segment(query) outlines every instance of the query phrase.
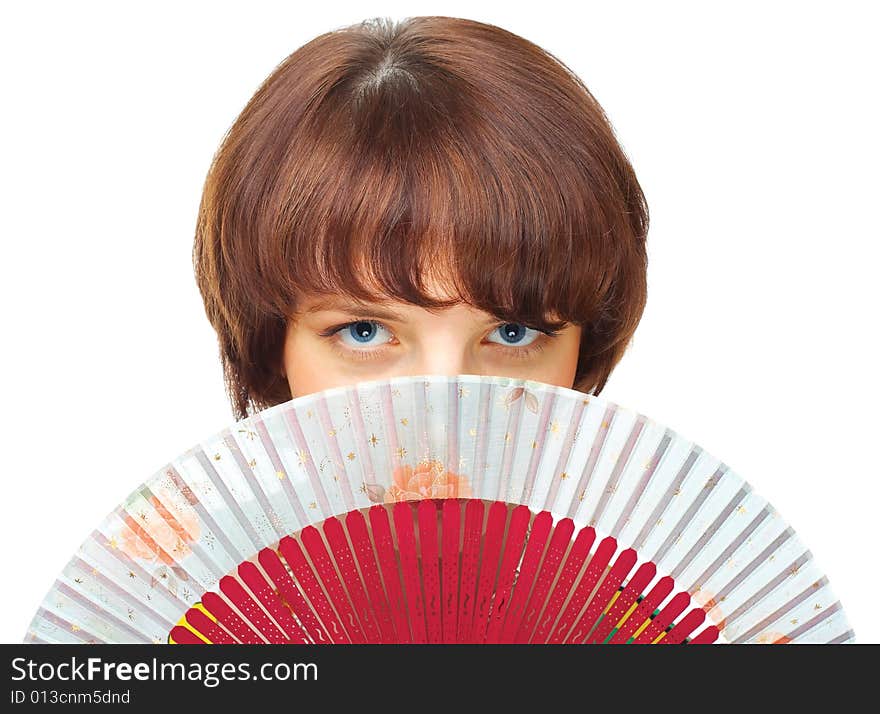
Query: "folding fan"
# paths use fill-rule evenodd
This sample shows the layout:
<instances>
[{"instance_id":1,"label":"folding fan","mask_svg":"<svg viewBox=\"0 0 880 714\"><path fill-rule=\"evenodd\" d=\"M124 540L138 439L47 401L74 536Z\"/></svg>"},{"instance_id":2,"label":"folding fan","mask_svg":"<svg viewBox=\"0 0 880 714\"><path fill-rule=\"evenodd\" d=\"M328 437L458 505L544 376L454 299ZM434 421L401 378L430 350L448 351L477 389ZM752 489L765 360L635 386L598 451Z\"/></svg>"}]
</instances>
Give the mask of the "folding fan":
<instances>
[{"instance_id":1,"label":"folding fan","mask_svg":"<svg viewBox=\"0 0 880 714\"><path fill-rule=\"evenodd\" d=\"M28 629L25 642L282 643L853 643L854 634L828 581L791 527L734 471L688 439L638 413L581 392L533 381L499 377L459 375L407 377L359 383L297 398L245 418L187 450L134 490L79 547L44 599Z\"/></svg>"}]
</instances>

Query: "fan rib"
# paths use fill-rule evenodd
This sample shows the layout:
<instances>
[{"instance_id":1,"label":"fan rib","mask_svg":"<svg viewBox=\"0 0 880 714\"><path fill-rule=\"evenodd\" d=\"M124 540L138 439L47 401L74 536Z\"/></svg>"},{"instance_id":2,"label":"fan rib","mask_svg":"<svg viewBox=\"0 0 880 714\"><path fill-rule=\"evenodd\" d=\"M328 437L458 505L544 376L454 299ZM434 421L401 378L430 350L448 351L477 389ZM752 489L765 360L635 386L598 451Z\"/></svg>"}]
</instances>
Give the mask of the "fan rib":
<instances>
[{"instance_id":1,"label":"fan rib","mask_svg":"<svg viewBox=\"0 0 880 714\"><path fill-rule=\"evenodd\" d=\"M324 629L320 621L308 604L304 595L295 584L276 551L270 548L265 548L258 554L258 559L263 568L275 584L278 590L278 594L287 608L294 613L311 642L319 644L326 644L330 642L330 637Z\"/></svg>"},{"instance_id":2,"label":"fan rib","mask_svg":"<svg viewBox=\"0 0 880 714\"><path fill-rule=\"evenodd\" d=\"M551 632L551 628L559 615L563 605L576 582L581 569L589 554L595 538L595 530L591 527L585 527L579 531L570 549L557 581L554 586L539 624L529 641L535 643L545 643ZM570 607L579 594L583 595L578 611L586 600L588 593L576 588L566 610Z\"/></svg>"},{"instance_id":3,"label":"fan rib","mask_svg":"<svg viewBox=\"0 0 880 714\"><path fill-rule=\"evenodd\" d=\"M553 525L552 515L547 511L542 511L533 520L531 526L531 532L528 536L525 551L513 589L513 596L510 602L501 638L502 642L514 643L520 627L527 603L543 551Z\"/></svg>"},{"instance_id":4,"label":"fan rib","mask_svg":"<svg viewBox=\"0 0 880 714\"><path fill-rule=\"evenodd\" d=\"M558 522L551 537L549 546L542 562L535 585L524 609L524 615L515 639L515 643L527 643L536 625L545 606L548 594L556 579L564 555L569 546L574 528L573 519L565 518Z\"/></svg>"},{"instance_id":5,"label":"fan rib","mask_svg":"<svg viewBox=\"0 0 880 714\"><path fill-rule=\"evenodd\" d=\"M304 553L298 541L288 535L279 542L279 550L288 564L326 632L333 643L351 643L349 638L309 565ZM306 528L315 528L311 526Z\"/></svg>"},{"instance_id":6,"label":"fan rib","mask_svg":"<svg viewBox=\"0 0 880 714\"><path fill-rule=\"evenodd\" d=\"M630 432L624 445L615 460L612 470L590 517L585 520L593 526L601 520L609 503L617 491L621 477L627 466L645 425L646 418L642 415L637 415L636 421Z\"/></svg>"},{"instance_id":7,"label":"fan rib","mask_svg":"<svg viewBox=\"0 0 880 714\"><path fill-rule=\"evenodd\" d=\"M405 599L400 577L401 570L395 552L389 519L388 512L384 507L377 505L370 509L369 514L372 531L381 570L397 636L396 641L402 643L412 642L412 636L408 619L406 615Z\"/></svg>"},{"instance_id":8,"label":"fan rib","mask_svg":"<svg viewBox=\"0 0 880 714\"><path fill-rule=\"evenodd\" d=\"M766 596L788 579L793 577L811 558L810 552L805 552L801 556L784 567L778 574L744 602L727 617L728 628L734 626L737 620L763 600ZM809 595L817 587L814 583L793 599L789 600L777 608L774 615L768 616L774 619L780 617ZM748 632L757 633L769 621L765 618L753 626ZM823 577L818 583L823 584L828 581Z\"/></svg>"},{"instance_id":9,"label":"fan rib","mask_svg":"<svg viewBox=\"0 0 880 714\"><path fill-rule=\"evenodd\" d=\"M426 499L419 502L417 510L421 556L422 578L424 590L426 620L427 640L429 644L436 644L442 642L443 635L442 620L442 604L440 588L437 535L438 523L436 507L431 499Z\"/></svg>"},{"instance_id":10,"label":"fan rib","mask_svg":"<svg viewBox=\"0 0 880 714\"><path fill-rule=\"evenodd\" d=\"M625 643L632 637L638 637L642 629L648 625L653 614L657 607L667 596L672 591L674 583L670 576L663 576L635 608L634 612L627 617L621 626L611 639L610 643Z\"/></svg>"},{"instance_id":11,"label":"fan rib","mask_svg":"<svg viewBox=\"0 0 880 714\"><path fill-rule=\"evenodd\" d=\"M320 531L315 526L309 526L303 530L301 537L304 546L310 558L319 583L323 586L342 626L351 642L355 644L362 643L366 641L349 601L343 585L328 552ZM325 529L328 522L336 519L331 517L325 524Z\"/></svg>"},{"instance_id":12,"label":"fan rib","mask_svg":"<svg viewBox=\"0 0 880 714\"><path fill-rule=\"evenodd\" d=\"M498 583L485 642L492 643L499 643L513 588L516 577L516 569L522 558L526 535L532 513L523 504L515 507L511 515L503 557L498 578Z\"/></svg>"},{"instance_id":13,"label":"fan rib","mask_svg":"<svg viewBox=\"0 0 880 714\"><path fill-rule=\"evenodd\" d=\"M280 480L283 491L296 517L297 522L304 525L310 522L291 482L286 474L287 470L282 461L276 447L275 442L269 433L267 428L259 413L251 417L252 423L260 437L261 443L273 466L275 476Z\"/></svg>"},{"instance_id":14,"label":"fan rib","mask_svg":"<svg viewBox=\"0 0 880 714\"><path fill-rule=\"evenodd\" d=\"M271 644L284 644L289 640L281 630L249 595L239 580L231 576L224 576L219 583L220 589L243 616L245 621L254 625L257 632Z\"/></svg>"},{"instance_id":15,"label":"fan rib","mask_svg":"<svg viewBox=\"0 0 880 714\"><path fill-rule=\"evenodd\" d=\"M277 537L280 538L287 534L282 526L281 520L269 501L254 473L252 468L247 464L242 451L229 429L225 429L221 435L222 439L238 469L241 476L247 484L253 494L265 517L268 524L272 526Z\"/></svg>"},{"instance_id":16,"label":"fan rib","mask_svg":"<svg viewBox=\"0 0 880 714\"><path fill-rule=\"evenodd\" d=\"M461 533L460 524L461 505L457 499L446 499L443 504L442 515L442 556L443 642L448 644L457 642L457 625L459 582L459 558Z\"/></svg>"},{"instance_id":17,"label":"fan rib","mask_svg":"<svg viewBox=\"0 0 880 714\"><path fill-rule=\"evenodd\" d=\"M254 594L270 616L283 630L288 640L298 644L304 644L308 642L308 638L278 595L274 591L253 562L245 561L238 568L239 575L250 590Z\"/></svg>"},{"instance_id":18,"label":"fan rib","mask_svg":"<svg viewBox=\"0 0 880 714\"><path fill-rule=\"evenodd\" d=\"M400 565L403 576L405 598L409 606L405 610L409 615L413 643L418 644L427 643L427 635L420 574L415 541L411 504L406 501L395 503L393 510L393 518L400 560Z\"/></svg>"},{"instance_id":19,"label":"fan rib","mask_svg":"<svg viewBox=\"0 0 880 714\"><path fill-rule=\"evenodd\" d=\"M461 589L459 601L458 627L457 642L462 643L469 642L471 632L478 573L480 545L484 515L484 507L481 500L469 500L465 508L465 522L462 555Z\"/></svg>"},{"instance_id":20,"label":"fan rib","mask_svg":"<svg viewBox=\"0 0 880 714\"><path fill-rule=\"evenodd\" d=\"M667 628L671 626L674 620L686 609L690 602L690 597L688 593L684 592L679 592L654 616L649 624L634 641L635 644L651 644L664 635Z\"/></svg>"},{"instance_id":21,"label":"fan rib","mask_svg":"<svg viewBox=\"0 0 880 714\"><path fill-rule=\"evenodd\" d=\"M566 635L567 630L559 626L550 643L580 643L587 639L599 620L603 612L610 609L614 597L619 594L620 585L636 563L637 555L634 549L630 548L622 551L590 601L586 610L579 620L571 627L571 631Z\"/></svg>"},{"instance_id":22,"label":"fan rib","mask_svg":"<svg viewBox=\"0 0 880 714\"><path fill-rule=\"evenodd\" d=\"M265 640L233 611L229 604L224 601L217 593L210 591L204 593L202 597L202 604L214 618L216 618L239 643L250 644L262 644Z\"/></svg>"},{"instance_id":23,"label":"fan rib","mask_svg":"<svg viewBox=\"0 0 880 714\"><path fill-rule=\"evenodd\" d=\"M367 528L366 520L360 511L355 510L346 515L346 524L369 596L369 602L380 633L380 642L385 643L394 642L394 629L387 597L382 584L377 562L372 543Z\"/></svg>"},{"instance_id":24,"label":"fan rib","mask_svg":"<svg viewBox=\"0 0 880 714\"><path fill-rule=\"evenodd\" d=\"M602 539L589 561L585 571L577 585L571 598L556 627L550 640L551 643L561 643L573 625L577 616L588 602L595 598L594 592L600 578L607 573L608 565L618 546L615 538L607 537ZM596 536L594 529L590 526L587 530L590 534L591 545Z\"/></svg>"},{"instance_id":25,"label":"fan rib","mask_svg":"<svg viewBox=\"0 0 880 714\"><path fill-rule=\"evenodd\" d=\"M195 630L210 643L219 644L234 644L236 641L221 625L210 618L199 608L193 607L186 613L185 618L188 625ZM176 641L180 642L177 636L173 636L175 627L172 631L172 635ZM188 629L186 627L178 626L184 629Z\"/></svg>"},{"instance_id":26,"label":"fan rib","mask_svg":"<svg viewBox=\"0 0 880 714\"><path fill-rule=\"evenodd\" d=\"M637 601L647 586L654 578L656 574L656 566L651 562L645 562L637 570L635 574L619 594L612 602L608 613L599 622L592 635L588 635L587 644L597 644L604 643L616 628L620 628L637 607ZM576 643L580 641L572 637L569 641Z\"/></svg>"},{"instance_id":27,"label":"fan rib","mask_svg":"<svg viewBox=\"0 0 880 714\"><path fill-rule=\"evenodd\" d=\"M738 636L733 640L734 644L742 643L754 637L769 625L783 617L787 613L812 595L820 588L829 582L824 576L819 580L811 584L748 630ZM782 573L772 583L777 585L787 578L792 577L792 571L796 571L798 567L797 563L810 554L805 554L789 570ZM738 609L729 619L733 621L741 615ZM746 603L739 610L745 610L750 603ZM770 589L770 584L760 592Z\"/></svg>"},{"instance_id":28,"label":"fan rib","mask_svg":"<svg viewBox=\"0 0 880 714\"><path fill-rule=\"evenodd\" d=\"M363 642L376 642L378 638L378 628L371 615L369 601L360 578L354 558L349 546L344 529L338 518L334 517L326 520L323 527L325 537L330 546L341 581L340 599L347 593L349 598L344 603L344 608L352 613L359 621Z\"/></svg>"},{"instance_id":29,"label":"fan rib","mask_svg":"<svg viewBox=\"0 0 880 714\"><path fill-rule=\"evenodd\" d=\"M575 518L582 502L599 458L603 450L617 410L616 405L608 404L599 427L592 443L589 456L574 491L575 497L570 505L566 516L571 519Z\"/></svg>"},{"instance_id":30,"label":"fan rib","mask_svg":"<svg viewBox=\"0 0 880 714\"><path fill-rule=\"evenodd\" d=\"M490 506L482 553L473 627L469 642L479 644L485 641L487 630L493 591L496 585L497 574L505 527L508 515L508 509L507 504L495 501Z\"/></svg>"},{"instance_id":31,"label":"fan rib","mask_svg":"<svg viewBox=\"0 0 880 714\"><path fill-rule=\"evenodd\" d=\"M225 480L219 475L202 447L198 446L190 450L192 455L194 455L205 473L235 519L236 523L240 527L252 544L254 552L258 551L265 544L257 534L250 520L244 513L238 501L234 498L227 485Z\"/></svg>"},{"instance_id":32,"label":"fan rib","mask_svg":"<svg viewBox=\"0 0 880 714\"><path fill-rule=\"evenodd\" d=\"M679 622L672 626L671 630L659 641L663 644L680 644L684 643L686 638L705 620L706 614L704 610L700 608L694 608L687 613ZM683 596L687 593L681 593Z\"/></svg>"}]
</instances>

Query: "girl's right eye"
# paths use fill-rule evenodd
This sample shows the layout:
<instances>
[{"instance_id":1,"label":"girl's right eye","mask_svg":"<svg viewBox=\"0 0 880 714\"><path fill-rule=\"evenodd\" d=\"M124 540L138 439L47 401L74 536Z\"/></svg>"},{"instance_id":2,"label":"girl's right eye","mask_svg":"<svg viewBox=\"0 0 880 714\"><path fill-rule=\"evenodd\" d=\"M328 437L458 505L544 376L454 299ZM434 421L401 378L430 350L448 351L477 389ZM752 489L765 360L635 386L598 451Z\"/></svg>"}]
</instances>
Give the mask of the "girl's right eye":
<instances>
[{"instance_id":1,"label":"girl's right eye","mask_svg":"<svg viewBox=\"0 0 880 714\"><path fill-rule=\"evenodd\" d=\"M347 347L355 349L381 345L391 340L392 336L389 330L380 323L366 320L359 320L339 327L335 332L339 334L340 341Z\"/></svg>"}]
</instances>

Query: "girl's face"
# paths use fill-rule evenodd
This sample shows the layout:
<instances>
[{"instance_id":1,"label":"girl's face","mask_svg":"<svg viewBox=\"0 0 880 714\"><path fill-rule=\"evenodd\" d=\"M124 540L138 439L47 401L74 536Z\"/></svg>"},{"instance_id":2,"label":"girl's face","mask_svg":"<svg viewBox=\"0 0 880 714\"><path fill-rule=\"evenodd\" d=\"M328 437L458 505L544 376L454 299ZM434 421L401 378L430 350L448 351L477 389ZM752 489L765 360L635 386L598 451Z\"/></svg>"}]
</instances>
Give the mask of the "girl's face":
<instances>
[{"instance_id":1,"label":"girl's face","mask_svg":"<svg viewBox=\"0 0 880 714\"><path fill-rule=\"evenodd\" d=\"M581 326L568 324L552 336L520 323L506 323L489 314L464 303L433 311L404 302L356 303L347 298L323 295L301 301L297 315L288 324L284 350L284 366L292 397L363 381L413 375L444 375L467 374L507 376L533 380L569 388L573 386L579 350Z\"/></svg>"}]
</instances>

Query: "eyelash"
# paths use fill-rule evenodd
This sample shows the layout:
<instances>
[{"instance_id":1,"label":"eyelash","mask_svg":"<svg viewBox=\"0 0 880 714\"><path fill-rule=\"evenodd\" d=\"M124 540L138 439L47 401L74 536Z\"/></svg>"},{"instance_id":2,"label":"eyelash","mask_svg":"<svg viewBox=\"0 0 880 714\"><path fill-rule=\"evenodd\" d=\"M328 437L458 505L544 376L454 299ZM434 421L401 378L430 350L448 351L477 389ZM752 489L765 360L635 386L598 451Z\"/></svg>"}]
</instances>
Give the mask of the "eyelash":
<instances>
[{"instance_id":1,"label":"eyelash","mask_svg":"<svg viewBox=\"0 0 880 714\"><path fill-rule=\"evenodd\" d=\"M514 358L528 358L543 350L545 346L544 341L540 339L523 348L509 347L492 342L507 355ZM374 348L361 350L342 347L336 350L340 356L363 360L370 360L379 358L383 350ZM383 322L366 317L357 317L349 321L330 327L318 333L322 337L332 339L339 331L359 322L373 322L387 329ZM526 325L526 327L537 330L548 337L553 338L559 334L561 330L544 330ZM492 329L494 330L508 322L496 324Z\"/></svg>"}]
</instances>

